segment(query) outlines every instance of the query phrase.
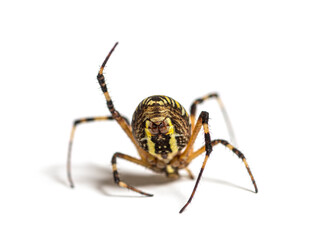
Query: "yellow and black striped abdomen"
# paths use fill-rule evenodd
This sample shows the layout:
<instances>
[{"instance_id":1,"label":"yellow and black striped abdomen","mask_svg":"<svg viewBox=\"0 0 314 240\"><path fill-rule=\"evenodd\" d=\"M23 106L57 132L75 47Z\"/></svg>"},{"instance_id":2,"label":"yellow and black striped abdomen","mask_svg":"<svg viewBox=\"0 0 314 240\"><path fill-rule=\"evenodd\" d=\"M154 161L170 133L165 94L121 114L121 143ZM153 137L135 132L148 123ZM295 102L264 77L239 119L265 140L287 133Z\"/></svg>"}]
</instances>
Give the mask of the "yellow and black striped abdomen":
<instances>
[{"instance_id":1,"label":"yellow and black striped abdomen","mask_svg":"<svg viewBox=\"0 0 314 240\"><path fill-rule=\"evenodd\" d=\"M143 149L159 159L164 161L167 163L178 153L184 148L189 140L191 133L191 128L188 114L182 105L173 99L167 96L155 95L156 96L151 96L143 100L136 109L133 115L132 122L132 129L134 137Z\"/></svg>"}]
</instances>

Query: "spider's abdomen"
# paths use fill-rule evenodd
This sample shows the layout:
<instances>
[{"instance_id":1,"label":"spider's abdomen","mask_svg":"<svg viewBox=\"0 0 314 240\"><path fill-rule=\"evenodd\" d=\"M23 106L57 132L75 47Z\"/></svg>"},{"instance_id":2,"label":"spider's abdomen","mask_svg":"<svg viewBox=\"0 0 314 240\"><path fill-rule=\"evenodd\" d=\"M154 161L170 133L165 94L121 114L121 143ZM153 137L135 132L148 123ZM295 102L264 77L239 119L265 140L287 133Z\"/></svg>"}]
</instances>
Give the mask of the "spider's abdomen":
<instances>
[{"instance_id":1,"label":"spider's abdomen","mask_svg":"<svg viewBox=\"0 0 314 240\"><path fill-rule=\"evenodd\" d=\"M148 152L159 159L167 163L185 147L189 140L191 133L191 129L189 117L187 111L178 102L171 98L166 96L155 95L144 99L138 106L133 114L132 123L132 131L134 136L141 148Z\"/></svg>"}]
</instances>

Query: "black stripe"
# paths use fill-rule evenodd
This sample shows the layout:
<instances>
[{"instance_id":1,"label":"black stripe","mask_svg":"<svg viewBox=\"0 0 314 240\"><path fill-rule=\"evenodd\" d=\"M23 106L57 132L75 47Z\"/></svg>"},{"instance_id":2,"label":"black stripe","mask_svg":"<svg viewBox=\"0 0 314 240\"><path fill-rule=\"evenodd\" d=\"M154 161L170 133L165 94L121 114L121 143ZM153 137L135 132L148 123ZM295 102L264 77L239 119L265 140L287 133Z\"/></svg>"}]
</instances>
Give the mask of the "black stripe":
<instances>
[{"instance_id":1,"label":"black stripe","mask_svg":"<svg viewBox=\"0 0 314 240\"><path fill-rule=\"evenodd\" d=\"M113 112L114 110L113 104L112 100L108 100L110 101L107 101L107 107L109 108L110 112Z\"/></svg>"},{"instance_id":2,"label":"black stripe","mask_svg":"<svg viewBox=\"0 0 314 240\"><path fill-rule=\"evenodd\" d=\"M211 141L210 136L210 134L209 133L205 133L205 145L206 155L209 155L211 153L212 149Z\"/></svg>"},{"instance_id":3,"label":"black stripe","mask_svg":"<svg viewBox=\"0 0 314 240\"><path fill-rule=\"evenodd\" d=\"M75 120L73 124L74 124L75 126L83 121L80 120Z\"/></svg>"},{"instance_id":4,"label":"black stripe","mask_svg":"<svg viewBox=\"0 0 314 240\"><path fill-rule=\"evenodd\" d=\"M191 106L190 111L191 115L195 115L196 109L196 105L194 102Z\"/></svg>"},{"instance_id":5,"label":"black stripe","mask_svg":"<svg viewBox=\"0 0 314 240\"><path fill-rule=\"evenodd\" d=\"M208 98L216 97L217 99L218 95L217 93L212 93L214 94L210 94L209 93Z\"/></svg>"},{"instance_id":6,"label":"black stripe","mask_svg":"<svg viewBox=\"0 0 314 240\"><path fill-rule=\"evenodd\" d=\"M195 100L194 103L197 104L202 103L204 100L201 98L199 98Z\"/></svg>"},{"instance_id":7,"label":"black stripe","mask_svg":"<svg viewBox=\"0 0 314 240\"><path fill-rule=\"evenodd\" d=\"M118 173L115 169L113 172L114 182L118 184L120 181L118 174Z\"/></svg>"},{"instance_id":8,"label":"black stripe","mask_svg":"<svg viewBox=\"0 0 314 240\"><path fill-rule=\"evenodd\" d=\"M96 119L94 118L85 118L86 123L87 122L94 121Z\"/></svg>"},{"instance_id":9,"label":"black stripe","mask_svg":"<svg viewBox=\"0 0 314 240\"><path fill-rule=\"evenodd\" d=\"M207 124L208 124L209 114L208 112L204 111L201 112L202 124L206 123Z\"/></svg>"},{"instance_id":10,"label":"black stripe","mask_svg":"<svg viewBox=\"0 0 314 240\"><path fill-rule=\"evenodd\" d=\"M97 77L97 79L100 85L102 90L104 93L107 92L107 87L104 80L104 76L102 74L98 74Z\"/></svg>"},{"instance_id":11,"label":"black stripe","mask_svg":"<svg viewBox=\"0 0 314 240\"><path fill-rule=\"evenodd\" d=\"M101 85L101 88L103 92L104 93L108 91L107 88L106 83L103 87L103 85Z\"/></svg>"},{"instance_id":12,"label":"black stripe","mask_svg":"<svg viewBox=\"0 0 314 240\"><path fill-rule=\"evenodd\" d=\"M244 155L242 154L243 153L238 150L239 149L234 148L231 150L240 158L244 158Z\"/></svg>"}]
</instances>

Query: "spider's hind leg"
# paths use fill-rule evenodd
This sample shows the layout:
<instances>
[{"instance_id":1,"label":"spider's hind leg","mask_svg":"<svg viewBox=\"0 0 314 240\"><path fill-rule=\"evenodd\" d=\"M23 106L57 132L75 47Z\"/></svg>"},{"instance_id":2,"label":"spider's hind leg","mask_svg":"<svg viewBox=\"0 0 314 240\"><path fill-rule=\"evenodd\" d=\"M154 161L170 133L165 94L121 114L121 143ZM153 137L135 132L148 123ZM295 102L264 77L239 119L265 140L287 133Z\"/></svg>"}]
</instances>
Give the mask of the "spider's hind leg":
<instances>
[{"instance_id":1,"label":"spider's hind leg","mask_svg":"<svg viewBox=\"0 0 314 240\"><path fill-rule=\"evenodd\" d=\"M193 130L195 125L195 121L196 109L197 105L202 103L206 100L212 99L216 99L218 103L222 113L227 127L231 142L235 145L237 145L235 136L234 131L231 124L229 117L222 101L218 93L211 93L195 100L192 104L190 109L190 113L192 128Z\"/></svg>"}]
</instances>

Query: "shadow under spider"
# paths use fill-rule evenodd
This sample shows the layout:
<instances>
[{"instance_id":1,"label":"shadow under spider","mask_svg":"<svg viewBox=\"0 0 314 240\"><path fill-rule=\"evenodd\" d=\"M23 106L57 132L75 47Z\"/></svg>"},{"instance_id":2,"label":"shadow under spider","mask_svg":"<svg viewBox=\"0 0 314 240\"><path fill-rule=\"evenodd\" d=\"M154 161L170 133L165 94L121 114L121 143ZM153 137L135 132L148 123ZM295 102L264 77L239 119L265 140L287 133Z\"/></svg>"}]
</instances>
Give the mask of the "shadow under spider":
<instances>
[{"instance_id":1,"label":"shadow under spider","mask_svg":"<svg viewBox=\"0 0 314 240\"><path fill-rule=\"evenodd\" d=\"M107 189L113 188L111 187L119 188L114 182L111 167L104 167L94 164L88 163L90 164L86 164L73 167L72 172L76 189L81 185L88 185L92 187L103 194L107 196L120 197L146 197L146 196L135 194L135 195L110 193ZM126 182L131 185L140 189L141 187L162 185L171 183L175 181L175 180L167 178L162 174L155 173L148 170L143 170L146 172L140 173L139 171L123 169L125 170L119 172L121 180ZM50 178L57 183L70 188L69 184L66 177L66 166L54 165L56 166L51 166L45 169L44 173ZM206 181L227 186L232 187L251 192L255 191L246 188L223 180L206 177L204 176L201 181ZM183 170L181 178L189 178L184 174ZM155 193L148 190L150 189L144 190L150 193ZM179 183L181 179L178 179L177 182ZM114 189L112 192L116 192Z\"/></svg>"},{"instance_id":2,"label":"shadow under spider","mask_svg":"<svg viewBox=\"0 0 314 240\"><path fill-rule=\"evenodd\" d=\"M114 183L112 169L109 167L104 167L94 164L85 164L73 167L72 172L73 177L75 185L75 188L79 188L80 185L86 185L90 186L99 191L107 196L132 197L147 197L134 193L137 195L120 195L112 194L105 189L109 189L113 187L119 189L123 189L119 187ZM144 174L134 170L123 169L125 170L119 172L120 177L122 181L124 181L133 186L139 188L147 186L154 186L161 185L173 182L174 180L167 178L162 174L157 174L148 170L144 170ZM65 166L55 165L56 166L51 166L45 169L45 174L55 182L70 188L66 175L66 170Z\"/></svg>"}]
</instances>

